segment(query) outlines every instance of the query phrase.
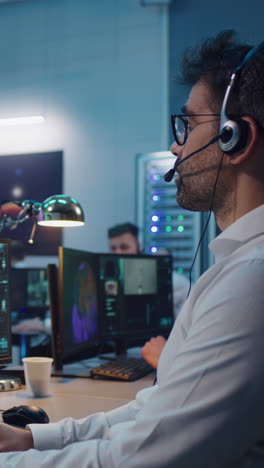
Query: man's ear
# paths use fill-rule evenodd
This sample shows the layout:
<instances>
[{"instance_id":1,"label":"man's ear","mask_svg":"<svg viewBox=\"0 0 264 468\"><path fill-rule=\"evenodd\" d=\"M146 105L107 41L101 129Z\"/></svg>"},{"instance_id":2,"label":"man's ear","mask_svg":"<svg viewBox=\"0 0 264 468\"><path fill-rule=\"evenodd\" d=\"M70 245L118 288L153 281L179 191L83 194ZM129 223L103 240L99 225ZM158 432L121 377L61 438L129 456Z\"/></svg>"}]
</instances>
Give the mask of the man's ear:
<instances>
[{"instance_id":1,"label":"man's ear","mask_svg":"<svg viewBox=\"0 0 264 468\"><path fill-rule=\"evenodd\" d=\"M245 116L240 119L247 125L248 129L247 141L243 149L242 149L237 152L230 155L230 164L234 166L242 163L253 155L259 142L260 132L259 127L253 118L249 116Z\"/></svg>"}]
</instances>

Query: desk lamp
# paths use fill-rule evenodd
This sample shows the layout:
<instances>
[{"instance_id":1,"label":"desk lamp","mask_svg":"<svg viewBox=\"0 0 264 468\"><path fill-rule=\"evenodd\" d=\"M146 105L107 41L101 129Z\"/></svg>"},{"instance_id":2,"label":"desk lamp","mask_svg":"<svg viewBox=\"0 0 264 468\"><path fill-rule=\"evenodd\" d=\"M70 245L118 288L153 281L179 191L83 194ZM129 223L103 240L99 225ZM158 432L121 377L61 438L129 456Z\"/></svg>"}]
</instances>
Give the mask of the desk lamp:
<instances>
[{"instance_id":1,"label":"desk lamp","mask_svg":"<svg viewBox=\"0 0 264 468\"><path fill-rule=\"evenodd\" d=\"M64 195L53 195L44 200L42 203L31 200L26 200L19 202L3 201L0 205L0 213L2 217L0 220L0 232L5 228L15 229L20 224L32 217L36 218L35 219L29 241L27 242L32 243L37 224L44 226L57 227L71 227L84 225L84 213L79 203L72 197Z\"/></svg>"}]
</instances>

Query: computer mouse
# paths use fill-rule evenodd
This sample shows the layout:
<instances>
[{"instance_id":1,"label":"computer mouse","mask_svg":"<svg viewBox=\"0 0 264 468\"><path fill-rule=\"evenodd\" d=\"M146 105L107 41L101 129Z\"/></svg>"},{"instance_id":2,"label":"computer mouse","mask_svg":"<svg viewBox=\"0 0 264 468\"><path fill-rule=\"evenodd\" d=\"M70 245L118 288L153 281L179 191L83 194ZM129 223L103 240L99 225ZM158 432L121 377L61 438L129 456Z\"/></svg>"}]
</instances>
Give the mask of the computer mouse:
<instances>
[{"instance_id":1,"label":"computer mouse","mask_svg":"<svg viewBox=\"0 0 264 468\"><path fill-rule=\"evenodd\" d=\"M31 405L22 405L20 406L16 406L6 410L2 412L2 417L4 422L10 425L18 426L20 427L24 427L28 424L35 423L49 423L49 418L46 412L41 408L37 406Z\"/></svg>"}]
</instances>

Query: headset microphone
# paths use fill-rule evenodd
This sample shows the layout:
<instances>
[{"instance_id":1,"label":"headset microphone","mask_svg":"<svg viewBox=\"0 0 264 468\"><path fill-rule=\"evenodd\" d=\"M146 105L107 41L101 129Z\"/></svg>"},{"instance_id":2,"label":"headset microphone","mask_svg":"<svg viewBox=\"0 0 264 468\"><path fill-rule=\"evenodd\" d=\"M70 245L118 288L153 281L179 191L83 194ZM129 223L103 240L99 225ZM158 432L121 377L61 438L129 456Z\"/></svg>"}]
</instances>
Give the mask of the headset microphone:
<instances>
[{"instance_id":1,"label":"headset microphone","mask_svg":"<svg viewBox=\"0 0 264 468\"><path fill-rule=\"evenodd\" d=\"M205 149L209 146L214 143L222 137L224 132L226 132L226 130L224 130L214 137L205 145L199 148L188 155L182 159L176 161L173 168L170 169L164 176L164 181L166 182L170 182L172 179L176 171L178 166L194 155L201 151Z\"/></svg>"}]
</instances>

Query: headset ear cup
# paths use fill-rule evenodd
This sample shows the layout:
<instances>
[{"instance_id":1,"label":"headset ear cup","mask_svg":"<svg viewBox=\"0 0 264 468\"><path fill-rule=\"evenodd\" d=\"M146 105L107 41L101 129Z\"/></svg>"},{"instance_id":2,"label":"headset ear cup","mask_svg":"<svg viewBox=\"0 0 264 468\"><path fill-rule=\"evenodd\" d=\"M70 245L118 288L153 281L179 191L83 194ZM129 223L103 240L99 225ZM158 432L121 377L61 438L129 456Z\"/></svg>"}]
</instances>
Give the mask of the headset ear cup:
<instances>
[{"instance_id":1,"label":"headset ear cup","mask_svg":"<svg viewBox=\"0 0 264 468\"><path fill-rule=\"evenodd\" d=\"M249 130L248 123L242 119L237 120L230 120L226 122L224 126L221 130L222 135L219 141L219 146L222 151L227 154L231 155L243 149L246 145L248 140Z\"/></svg>"}]
</instances>

